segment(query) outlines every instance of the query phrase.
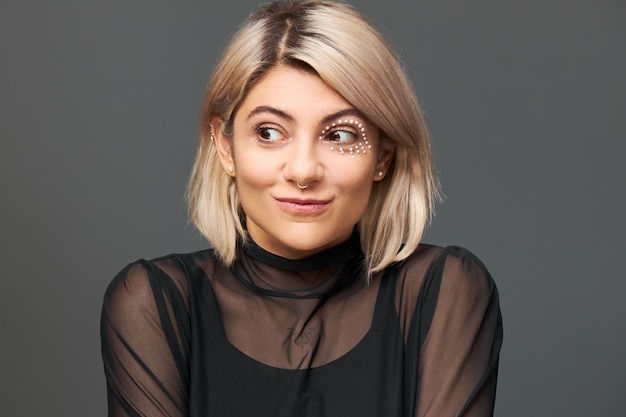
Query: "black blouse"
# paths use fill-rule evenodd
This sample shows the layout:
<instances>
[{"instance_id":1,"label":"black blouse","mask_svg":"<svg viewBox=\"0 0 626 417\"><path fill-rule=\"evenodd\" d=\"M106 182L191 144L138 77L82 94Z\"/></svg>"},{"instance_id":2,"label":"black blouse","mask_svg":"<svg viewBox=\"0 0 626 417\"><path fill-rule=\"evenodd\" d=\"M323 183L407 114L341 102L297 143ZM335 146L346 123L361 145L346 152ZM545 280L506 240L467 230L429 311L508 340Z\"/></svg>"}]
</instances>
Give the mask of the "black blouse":
<instances>
[{"instance_id":1,"label":"black blouse","mask_svg":"<svg viewBox=\"0 0 626 417\"><path fill-rule=\"evenodd\" d=\"M422 244L410 258L374 276L369 284L365 283L358 235L332 249L303 260L290 260L268 253L252 242L239 246L238 261L231 269L223 265L211 250L181 255L171 255L151 261L141 260L127 266L114 279L106 292L101 322L102 350L108 389L109 416L277 417L338 416L380 417L411 416L492 416L502 329L496 286L480 260L460 247L439 248Z\"/></svg>"}]
</instances>

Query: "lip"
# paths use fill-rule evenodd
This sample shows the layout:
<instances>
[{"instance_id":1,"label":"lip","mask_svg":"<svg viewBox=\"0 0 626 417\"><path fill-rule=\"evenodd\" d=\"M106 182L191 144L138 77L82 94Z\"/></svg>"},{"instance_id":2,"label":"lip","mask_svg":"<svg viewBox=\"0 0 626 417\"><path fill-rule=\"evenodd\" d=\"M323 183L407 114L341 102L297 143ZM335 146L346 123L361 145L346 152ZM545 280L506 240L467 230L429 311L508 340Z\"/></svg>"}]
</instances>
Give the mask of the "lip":
<instances>
[{"instance_id":1,"label":"lip","mask_svg":"<svg viewBox=\"0 0 626 417\"><path fill-rule=\"evenodd\" d=\"M275 199L280 207L287 212L294 214L319 214L325 211L333 200L327 199L309 199L282 197L276 197Z\"/></svg>"}]
</instances>

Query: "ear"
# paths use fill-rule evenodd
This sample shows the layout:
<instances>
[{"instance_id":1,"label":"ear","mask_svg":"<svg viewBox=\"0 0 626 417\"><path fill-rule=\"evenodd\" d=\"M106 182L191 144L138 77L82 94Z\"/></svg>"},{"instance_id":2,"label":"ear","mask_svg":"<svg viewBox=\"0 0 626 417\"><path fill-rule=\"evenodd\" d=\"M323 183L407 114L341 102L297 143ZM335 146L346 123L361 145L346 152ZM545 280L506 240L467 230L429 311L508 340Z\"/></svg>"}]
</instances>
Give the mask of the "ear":
<instances>
[{"instance_id":1,"label":"ear","mask_svg":"<svg viewBox=\"0 0 626 417\"><path fill-rule=\"evenodd\" d=\"M395 152L395 147L392 142L386 139L381 138L380 144L381 148L379 154L374 177L374 181L380 181L384 179L387 175L388 171L393 159Z\"/></svg>"},{"instance_id":2,"label":"ear","mask_svg":"<svg viewBox=\"0 0 626 417\"><path fill-rule=\"evenodd\" d=\"M218 153L222 165L228 176L235 177L235 168L233 156L232 139L227 137L223 133L223 123L222 119L218 117L214 117L211 122L211 137Z\"/></svg>"}]
</instances>

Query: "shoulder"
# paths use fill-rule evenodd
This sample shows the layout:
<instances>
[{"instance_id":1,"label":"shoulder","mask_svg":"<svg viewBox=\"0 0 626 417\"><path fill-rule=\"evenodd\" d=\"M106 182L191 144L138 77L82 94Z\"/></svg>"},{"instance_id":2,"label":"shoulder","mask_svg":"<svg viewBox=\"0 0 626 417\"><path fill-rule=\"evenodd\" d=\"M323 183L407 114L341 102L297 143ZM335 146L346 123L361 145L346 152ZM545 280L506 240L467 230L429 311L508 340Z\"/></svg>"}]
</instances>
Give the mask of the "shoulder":
<instances>
[{"instance_id":1,"label":"shoulder","mask_svg":"<svg viewBox=\"0 0 626 417\"><path fill-rule=\"evenodd\" d=\"M494 281L484 264L476 255L467 249L456 245L442 247L431 245L420 245L414 253L399 265L399 289L408 300L415 301L419 298L451 298L449 299L460 298L478 300L482 298L490 298L497 293Z\"/></svg>"},{"instance_id":2,"label":"shoulder","mask_svg":"<svg viewBox=\"0 0 626 417\"><path fill-rule=\"evenodd\" d=\"M465 248L454 245L444 248L433 264L430 272L436 280L440 276L442 290L446 289L454 294L458 297L472 298L476 299L480 297L491 296L496 290L494 281L486 266L474 253Z\"/></svg>"},{"instance_id":3,"label":"shoulder","mask_svg":"<svg viewBox=\"0 0 626 417\"><path fill-rule=\"evenodd\" d=\"M144 264L145 260L138 260L129 264L116 274L108 286L104 296L104 310L112 314L122 314L127 315L133 311L143 310L153 304L153 300L148 270Z\"/></svg>"},{"instance_id":4,"label":"shoulder","mask_svg":"<svg viewBox=\"0 0 626 417\"><path fill-rule=\"evenodd\" d=\"M467 249L457 246L440 247L427 245L421 245L413 254L398 266L396 298L396 308L406 335L414 337L416 346L422 346L432 326L446 328L451 332L452 326L459 323L471 323L474 327L486 316L491 317L490 323L500 323L499 302L497 290L493 279L481 260Z\"/></svg>"},{"instance_id":5,"label":"shoulder","mask_svg":"<svg viewBox=\"0 0 626 417\"><path fill-rule=\"evenodd\" d=\"M462 279L473 277L491 278L486 267L483 263L474 253L467 249L456 245L443 247L425 244L421 244L408 258L399 264L399 269L409 278L414 280L432 274L439 274L449 276L452 280L455 277Z\"/></svg>"},{"instance_id":6,"label":"shoulder","mask_svg":"<svg viewBox=\"0 0 626 417\"><path fill-rule=\"evenodd\" d=\"M211 251L206 250L187 254L171 254L150 260L140 259L130 263L117 273L108 286L104 296L105 309L114 307L116 311L122 311L127 314L138 311L154 308L156 296L162 295L171 300L183 301L188 304L189 294L189 281L194 270L194 264L199 260L211 257Z\"/></svg>"}]
</instances>

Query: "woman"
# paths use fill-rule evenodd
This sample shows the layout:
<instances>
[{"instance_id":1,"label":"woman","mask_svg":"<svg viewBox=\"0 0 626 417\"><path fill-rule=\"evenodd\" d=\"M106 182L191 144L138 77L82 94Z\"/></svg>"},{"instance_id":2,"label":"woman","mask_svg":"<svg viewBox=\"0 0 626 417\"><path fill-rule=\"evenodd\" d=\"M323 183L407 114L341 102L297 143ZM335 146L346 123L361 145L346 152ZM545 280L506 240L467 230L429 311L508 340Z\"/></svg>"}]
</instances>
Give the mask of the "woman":
<instances>
[{"instance_id":1,"label":"woman","mask_svg":"<svg viewBox=\"0 0 626 417\"><path fill-rule=\"evenodd\" d=\"M482 263L468 251L457 247L439 248L418 243L437 196L426 128L417 102L394 52L365 19L349 6L321 1L273 2L253 14L230 42L207 87L202 112L200 143L188 191L191 219L212 245L210 250L129 264L112 282L105 296L101 327L110 416L484 416L493 414L498 358L502 335L497 289Z\"/></svg>"}]
</instances>

